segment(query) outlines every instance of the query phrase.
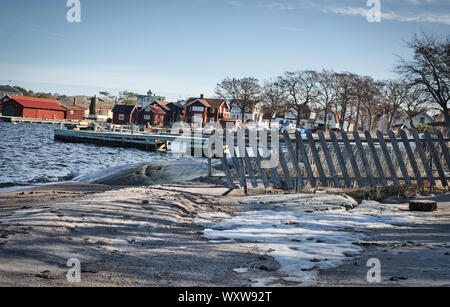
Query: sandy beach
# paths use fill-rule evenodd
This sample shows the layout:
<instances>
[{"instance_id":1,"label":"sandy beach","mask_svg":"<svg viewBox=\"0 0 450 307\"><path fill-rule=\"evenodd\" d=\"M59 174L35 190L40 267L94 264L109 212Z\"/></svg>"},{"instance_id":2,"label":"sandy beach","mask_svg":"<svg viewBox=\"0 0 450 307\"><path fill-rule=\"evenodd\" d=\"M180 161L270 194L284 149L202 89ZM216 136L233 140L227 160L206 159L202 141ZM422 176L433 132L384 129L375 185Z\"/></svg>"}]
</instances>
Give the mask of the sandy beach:
<instances>
[{"instance_id":1,"label":"sandy beach","mask_svg":"<svg viewBox=\"0 0 450 307\"><path fill-rule=\"evenodd\" d=\"M262 196L260 190L245 198L240 190L221 197L226 189L217 185L196 182L183 184L168 184L143 187L121 187L82 183L55 185L8 193L0 195L0 286L62 286L193 286L206 287L229 286L243 287L258 286L368 286L366 260L377 257L382 262L382 286L449 286L450 267L448 260L450 249L449 234L450 210L449 195L438 196L439 212L410 215L405 204L381 204L370 202L360 204L348 197L333 195L288 195L273 191ZM67 260L77 258L81 263L81 283L67 282ZM241 215L253 223L251 232L238 222ZM265 225L266 211L272 216ZM277 230L275 237L271 231Z\"/></svg>"}]
</instances>

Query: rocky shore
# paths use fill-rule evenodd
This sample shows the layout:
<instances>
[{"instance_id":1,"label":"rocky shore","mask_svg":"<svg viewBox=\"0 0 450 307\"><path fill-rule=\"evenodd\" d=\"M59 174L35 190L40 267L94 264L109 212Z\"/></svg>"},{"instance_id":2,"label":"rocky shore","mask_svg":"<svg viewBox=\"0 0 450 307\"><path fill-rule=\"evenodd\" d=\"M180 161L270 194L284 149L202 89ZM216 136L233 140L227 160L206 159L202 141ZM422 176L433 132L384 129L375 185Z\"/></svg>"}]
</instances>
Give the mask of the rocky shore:
<instances>
[{"instance_id":1,"label":"rocky shore","mask_svg":"<svg viewBox=\"0 0 450 307\"><path fill-rule=\"evenodd\" d=\"M226 286L367 286L367 259L376 258L381 261L382 282L378 286L449 286L449 254L450 196L446 194L430 197L438 200L439 211L431 213L410 213L407 203L385 204L374 202L359 202L347 196L320 194L285 195L279 191L252 191L253 195L244 196L242 191L234 191L226 196L222 196L227 189L219 185L190 180L203 173L203 164L197 173L190 171L183 175L174 176L179 165L154 165L115 170L100 180L98 174L90 177L95 183L69 183L0 194L0 286L198 286L203 287ZM79 258L81 265L81 283L71 283L66 279L68 259ZM143 186L143 178L166 178L165 183Z\"/></svg>"}]
</instances>

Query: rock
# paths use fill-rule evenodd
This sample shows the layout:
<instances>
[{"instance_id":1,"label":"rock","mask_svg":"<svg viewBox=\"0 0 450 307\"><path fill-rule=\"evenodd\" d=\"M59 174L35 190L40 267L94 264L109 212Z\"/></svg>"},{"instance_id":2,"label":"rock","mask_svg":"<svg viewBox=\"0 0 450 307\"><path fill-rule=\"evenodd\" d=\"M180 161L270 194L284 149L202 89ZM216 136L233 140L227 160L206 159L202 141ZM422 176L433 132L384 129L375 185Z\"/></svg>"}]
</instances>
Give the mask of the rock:
<instances>
[{"instance_id":1,"label":"rock","mask_svg":"<svg viewBox=\"0 0 450 307\"><path fill-rule=\"evenodd\" d=\"M416 200L410 202L409 207L410 211L421 212L430 212L437 211L437 202L433 201L423 200Z\"/></svg>"},{"instance_id":2,"label":"rock","mask_svg":"<svg viewBox=\"0 0 450 307\"><path fill-rule=\"evenodd\" d=\"M321 262L323 261L321 260L316 258L312 258L311 260L310 258L310 262L316 263Z\"/></svg>"},{"instance_id":3,"label":"rock","mask_svg":"<svg viewBox=\"0 0 450 307\"><path fill-rule=\"evenodd\" d=\"M258 259L263 260L268 260L270 257L269 256L264 254L265 255L260 255L259 254Z\"/></svg>"},{"instance_id":4,"label":"rock","mask_svg":"<svg viewBox=\"0 0 450 307\"><path fill-rule=\"evenodd\" d=\"M144 200L143 199L142 204L147 205L149 204L149 200Z\"/></svg>"},{"instance_id":5,"label":"rock","mask_svg":"<svg viewBox=\"0 0 450 307\"><path fill-rule=\"evenodd\" d=\"M302 268L301 271L307 272L319 269L319 268L318 266L314 266L310 268Z\"/></svg>"},{"instance_id":6,"label":"rock","mask_svg":"<svg viewBox=\"0 0 450 307\"><path fill-rule=\"evenodd\" d=\"M408 280L408 278L404 277L392 277L388 280L393 281L397 281L395 282L400 281Z\"/></svg>"},{"instance_id":7,"label":"rock","mask_svg":"<svg viewBox=\"0 0 450 307\"><path fill-rule=\"evenodd\" d=\"M280 268L276 265L266 264L262 265L261 265L257 268L260 270L270 272L274 272L278 270Z\"/></svg>"},{"instance_id":8,"label":"rock","mask_svg":"<svg viewBox=\"0 0 450 307\"><path fill-rule=\"evenodd\" d=\"M35 274L35 278L36 277L44 279L52 280L57 279L57 276L53 275L49 270L45 270L47 271L44 271L38 274Z\"/></svg>"}]
</instances>

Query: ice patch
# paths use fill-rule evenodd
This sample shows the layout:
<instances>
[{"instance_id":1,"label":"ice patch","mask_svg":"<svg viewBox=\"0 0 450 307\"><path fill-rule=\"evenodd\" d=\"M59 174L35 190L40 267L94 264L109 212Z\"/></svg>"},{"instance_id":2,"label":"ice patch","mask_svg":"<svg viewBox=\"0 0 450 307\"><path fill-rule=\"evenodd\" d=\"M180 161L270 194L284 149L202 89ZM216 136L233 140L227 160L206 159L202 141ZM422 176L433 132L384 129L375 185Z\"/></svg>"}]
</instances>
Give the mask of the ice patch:
<instances>
[{"instance_id":1,"label":"ice patch","mask_svg":"<svg viewBox=\"0 0 450 307\"><path fill-rule=\"evenodd\" d=\"M238 273L246 273L251 269L247 268L237 268L232 270L235 272Z\"/></svg>"},{"instance_id":2,"label":"ice patch","mask_svg":"<svg viewBox=\"0 0 450 307\"><path fill-rule=\"evenodd\" d=\"M364 249L352 243L363 242L366 236L362 233L371 228L392 228L396 225L411 226L417 221L417 217L409 215L391 214L383 214L376 216L352 213L343 211L305 213L307 212L262 210L249 212L226 218L215 224L210 223L209 228L204 230L204 237L215 243L223 243L229 241L233 241L247 247L254 248L273 257L281 266L279 272L286 275L290 281L301 282L301 286L312 284L320 269L325 269L338 266L345 260L359 255ZM273 286L275 279L254 279L254 286ZM203 218L213 215L203 214Z\"/></svg>"}]
</instances>

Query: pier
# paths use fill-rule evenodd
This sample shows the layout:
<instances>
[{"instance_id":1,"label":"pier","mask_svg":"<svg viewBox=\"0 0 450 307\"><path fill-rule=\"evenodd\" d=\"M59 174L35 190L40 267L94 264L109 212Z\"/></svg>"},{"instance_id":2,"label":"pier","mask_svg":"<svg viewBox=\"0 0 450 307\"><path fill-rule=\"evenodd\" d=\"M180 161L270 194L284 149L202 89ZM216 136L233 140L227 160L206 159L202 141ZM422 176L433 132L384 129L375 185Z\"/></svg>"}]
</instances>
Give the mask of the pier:
<instances>
[{"instance_id":1,"label":"pier","mask_svg":"<svg viewBox=\"0 0 450 307\"><path fill-rule=\"evenodd\" d=\"M46 119L30 118L15 117L7 116L0 116L0 121L6 122L17 123L27 123L42 124L57 125L62 123L63 124L74 124L79 123L79 121L59 120L50 120Z\"/></svg>"},{"instance_id":2,"label":"pier","mask_svg":"<svg viewBox=\"0 0 450 307\"><path fill-rule=\"evenodd\" d=\"M160 133L141 133L133 131L120 132L100 131L84 131L57 129L55 132L55 139L61 141L79 143L88 143L100 145L119 147L137 148L150 151L155 151L168 152L172 148L177 147L176 151L180 150L180 146L185 146L191 141L191 149L199 148L203 148L204 143L210 138L208 136L198 137L187 137L180 134Z\"/></svg>"}]
</instances>

